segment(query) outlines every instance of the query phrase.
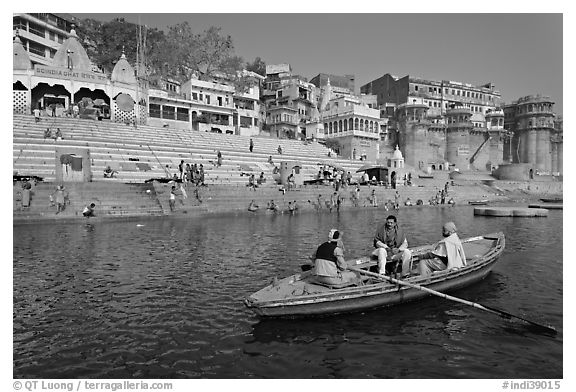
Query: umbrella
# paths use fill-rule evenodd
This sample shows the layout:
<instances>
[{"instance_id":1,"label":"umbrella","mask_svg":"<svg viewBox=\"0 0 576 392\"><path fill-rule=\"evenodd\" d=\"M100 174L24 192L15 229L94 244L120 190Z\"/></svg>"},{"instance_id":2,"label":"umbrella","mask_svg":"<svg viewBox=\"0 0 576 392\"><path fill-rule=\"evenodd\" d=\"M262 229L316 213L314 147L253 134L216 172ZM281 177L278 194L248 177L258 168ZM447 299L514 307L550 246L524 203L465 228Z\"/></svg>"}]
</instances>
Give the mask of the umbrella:
<instances>
[{"instance_id":1,"label":"umbrella","mask_svg":"<svg viewBox=\"0 0 576 392\"><path fill-rule=\"evenodd\" d=\"M388 167L383 165L366 164L366 165L361 166L360 168L356 170L357 174L359 172L366 171L372 169L380 168L384 169L388 169Z\"/></svg>"}]
</instances>

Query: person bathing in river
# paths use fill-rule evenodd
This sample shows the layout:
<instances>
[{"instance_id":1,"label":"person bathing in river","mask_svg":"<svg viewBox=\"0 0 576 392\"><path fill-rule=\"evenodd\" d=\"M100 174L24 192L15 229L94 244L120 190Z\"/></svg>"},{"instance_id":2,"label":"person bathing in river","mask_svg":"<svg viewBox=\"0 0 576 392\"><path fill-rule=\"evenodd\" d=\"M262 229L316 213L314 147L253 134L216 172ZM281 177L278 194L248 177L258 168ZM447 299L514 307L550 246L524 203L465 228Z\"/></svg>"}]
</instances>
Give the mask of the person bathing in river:
<instances>
[{"instance_id":1,"label":"person bathing in river","mask_svg":"<svg viewBox=\"0 0 576 392\"><path fill-rule=\"evenodd\" d=\"M329 285L337 285L345 283L355 283L359 281L358 275L354 272L348 270L347 264L344 258L342 239L341 233L336 229L331 229L328 236L328 241L320 245L310 258L314 261L314 267L311 273L316 276L317 281Z\"/></svg>"},{"instance_id":2,"label":"person bathing in river","mask_svg":"<svg viewBox=\"0 0 576 392\"><path fill-rule=\"evenodd\" d=\"M411 252L408 248L408 244L407 239L403 231L398 228L397 219L394 215L390 215L386 218L386 222L378 228L373 241L375 249L371 255L378 258L378 273L383 274L387 272L396 272L398 262L401 261L401 269L400 278L410 273L412 256Z\"/></svg>"},{"instance_id":3,"label":"person bathing in river","mask_svg":"<svg viewBox=\"0 0 576 392\"><path fill-rule=\"evenodd\" d=\"M419 272L421 276L427 276L436 271L448 270L461 268L466 265L466 256L461 242L457 234L456 225L452 222L447 222L442 229L443 239L434 245L433 250L425 254L420 255Z\"/></svg>"}]
</instances>

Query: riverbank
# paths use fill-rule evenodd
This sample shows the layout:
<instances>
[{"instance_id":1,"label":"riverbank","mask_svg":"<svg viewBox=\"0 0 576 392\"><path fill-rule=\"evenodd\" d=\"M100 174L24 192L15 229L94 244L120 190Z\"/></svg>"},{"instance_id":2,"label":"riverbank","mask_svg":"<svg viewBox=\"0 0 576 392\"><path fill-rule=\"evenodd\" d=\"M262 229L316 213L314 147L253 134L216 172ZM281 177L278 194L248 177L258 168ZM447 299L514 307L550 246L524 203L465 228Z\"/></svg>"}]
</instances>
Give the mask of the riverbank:
<instances>
[{"instance_id":1,"label":"riverbank","mask_svg":"<svg viewBox=\"0 0 576 392\"><path fill-rule=\"evenodd\" d=\"M156 183L132 184L110 183L65 183L68 202L64 211L56 214L56 207L51 205L50 197L57 185L50 183L38 183L33 187L30 207L22 207L22 189L19 183L14 183L13 212L13 224L20 224L46 222L69 222L87 220L82 215L83 206L92 202L96 204L95 216L89 221L112 220L127 221L153 219L161 217L186 218L221 215L274 214L266 206L273 201L278 207L277 213L290 213L290 206L297 205L296 213L329 211L330 200L340 194L342 201L340 210L357 209L385 209L385 204L391 205L395 200L396 191L399 195L400 208L440 208L452 206L448 204L430 205L429 200L434 197L443 184L437 181L411 186L402 186L395 190L379 186L361 186L358 193L353 186L340 189L336 192L332 186L326 185L305 186L289 191L273 184L253 190L245 186L219 185L200 187L189 185L182 187L178 184L174 211L169 207L170 184ZM490 203L522 203L537 202L540 197L562 194L562 182L524 182L494 181L487 185L482 182L451 182L446 201L452 199L456 205L468 205L469 201L486 200ZM250 212L248 206L252 200L259 207L258 211ZM409 207L404 204L409 198L413 205ZM416 206L417 200L422 200L424 205ZM352 200L357 196L357 206Z\"/></svg>"}]
</instances>

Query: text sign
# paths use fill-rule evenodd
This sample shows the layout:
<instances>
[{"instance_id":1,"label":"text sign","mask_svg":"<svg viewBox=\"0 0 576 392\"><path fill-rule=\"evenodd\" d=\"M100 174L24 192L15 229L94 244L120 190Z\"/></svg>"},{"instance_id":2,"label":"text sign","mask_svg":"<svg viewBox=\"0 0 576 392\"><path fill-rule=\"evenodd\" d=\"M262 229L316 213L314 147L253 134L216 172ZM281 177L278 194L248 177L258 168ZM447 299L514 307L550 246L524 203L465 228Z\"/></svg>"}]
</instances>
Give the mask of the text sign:
<instances>
[{"instance_id":1,"label":"text sign","mask_svg":"<svg viewBox=\"0 0 576 392\"><path fill-rule=\"evenodd\" d=\"M36 64L34 67L34 72L35 76L39 76L53 78L62 79L73 80L96 83L107 83L108 79L107 79L106 75L93 72L89 71L80 71L72 69L64 68L53 67Z\"/></svg>"}]
</instances>

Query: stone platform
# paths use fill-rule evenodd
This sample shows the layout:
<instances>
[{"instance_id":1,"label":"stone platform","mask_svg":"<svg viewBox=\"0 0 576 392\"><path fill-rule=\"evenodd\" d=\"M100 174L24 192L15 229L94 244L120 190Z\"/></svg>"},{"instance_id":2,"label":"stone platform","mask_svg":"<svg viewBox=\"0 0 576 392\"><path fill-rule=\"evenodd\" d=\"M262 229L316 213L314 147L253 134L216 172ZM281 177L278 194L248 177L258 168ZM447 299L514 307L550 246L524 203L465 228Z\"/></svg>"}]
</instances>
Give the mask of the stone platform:
<instances>
[{"instance_id":1,"label":"stone platform","mask_svg":"<svg viewBox=\"0 0 576 392\"><path fill-rule=\"evenodd\" d=\"M544 217L548 216L548 210L541 208L508 207L475 207L474 210L474 215L484 216L505 217Z\"/></svg>"}]
</instances>

